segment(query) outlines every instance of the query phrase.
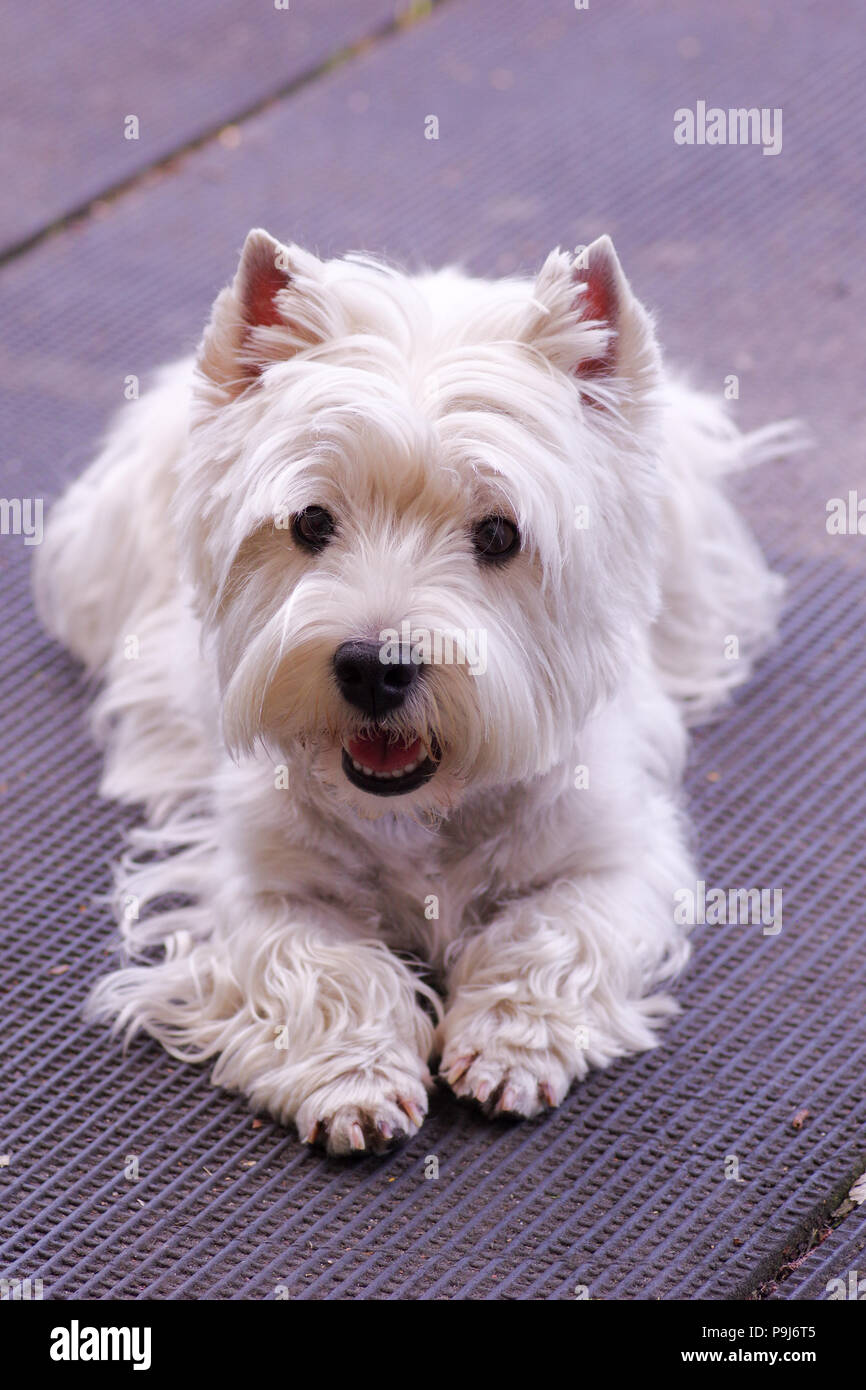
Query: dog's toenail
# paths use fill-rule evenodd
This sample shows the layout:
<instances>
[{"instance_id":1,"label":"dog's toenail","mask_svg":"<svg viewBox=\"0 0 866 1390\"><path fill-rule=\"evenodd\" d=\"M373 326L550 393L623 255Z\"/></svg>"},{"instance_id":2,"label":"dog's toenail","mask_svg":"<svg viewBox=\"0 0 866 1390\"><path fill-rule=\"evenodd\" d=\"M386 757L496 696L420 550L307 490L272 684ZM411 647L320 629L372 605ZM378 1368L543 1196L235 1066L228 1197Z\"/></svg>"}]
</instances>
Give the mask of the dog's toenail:
<instances>
[{"instance_id":1,"label":"dog's toenail","mask_svg":"<svg viewBox=\"0 0 866 1390\"><path fill-rule=\"evenodd\" d=\"M408 1117L416 1127L420 1127L423 1121L423 1115L419 1108L413 1101L401 1098L399 1103Z\"/></svg>"},{"instance_id":2,"label":"dog's toenail","mask_svg":"<svg viewBox=\"0 0 866 1390\"><path fill-rule=\"evenodd\" d=\"M448 1083L452 1085L458 1081L466 1072L469 1068L473 1059L472 1055L468 1055L459 1058L451 1065L445 1076Z\"/></svg>"},{"instance_id":3,"label":"dog's toenail","mask_svg":"<svg viewBox=\"0 0 866 1390\"><path fill-rule=\"evenodd\" d=\"M349 1136L352 1149L356 1151L363 1151L365 1148L365 1141L363 1131L359 1123L353 1123L350 1127Z\"/></svg>"}]
</instances>

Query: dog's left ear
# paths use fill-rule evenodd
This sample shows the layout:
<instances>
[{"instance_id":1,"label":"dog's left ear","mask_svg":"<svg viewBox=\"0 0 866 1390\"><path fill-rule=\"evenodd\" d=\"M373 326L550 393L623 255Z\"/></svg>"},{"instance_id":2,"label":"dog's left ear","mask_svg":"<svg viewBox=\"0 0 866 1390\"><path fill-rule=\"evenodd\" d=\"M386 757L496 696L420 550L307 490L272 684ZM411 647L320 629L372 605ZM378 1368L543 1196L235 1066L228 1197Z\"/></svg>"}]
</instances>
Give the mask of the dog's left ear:
<instances>
[{"instance_id":1,"label":"dog's left ear","mask_svg":"<svg viewBox=\"0 0 866 1390\"><path fill-rule=\"evenodd\" d=\"M285 246L260 228L248 233L233 282L218 295L199 349L197 363L200 392L208 405L223 405L234 399L256 380L265 367L325 340L334 330L330 320L330 304L324 291L322 262L297 246Z\"/></svg>"},{"instance_id":2,"label":"dog's left ear","mask_svg":"<svg viewBox=\"0 0 866 1390\"><path fill-rule=\"evenodd\" d=\"M577 379L586 402L601 409L614 408L621 411L644 396L657 383L661 359L651 319L631 290L609 236L603 236L572 254L556 250L548 257L537 279L527 336L529 341L554 363Z\"/></svg>"}]
</instances>

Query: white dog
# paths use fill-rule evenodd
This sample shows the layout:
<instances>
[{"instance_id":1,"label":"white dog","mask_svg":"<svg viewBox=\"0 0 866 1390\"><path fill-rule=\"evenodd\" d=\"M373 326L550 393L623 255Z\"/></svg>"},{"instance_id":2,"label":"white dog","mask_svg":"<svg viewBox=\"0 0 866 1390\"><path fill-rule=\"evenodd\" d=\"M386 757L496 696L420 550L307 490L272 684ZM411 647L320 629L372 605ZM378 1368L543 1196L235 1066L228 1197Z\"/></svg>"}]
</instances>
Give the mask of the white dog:
<instances>
[{"instance_id":1,"label":"white dog","mask_svg":"<svg viewBox=\"0 0 866 1390\"><path fill-rule=\"evenodd\" d=\"M660 988L688 959L686 933L674 920L674 893L695 882L678 796L689 719L707 714L747 673L775 629L780 587L720 488L719 477L776 450L783 428L741 436L716 402L673 382L663 368L650 317L633 296L607 237L576 255L551 253L535 282L472 280L453 270L410 278L362 257L326 262L251 231L233 284L219 295L197 357L166 368L151 393L125 407L101 455L54 509L36 569L37 604L44 623L105 684L94 714L107 750L104 795L144 805L146 819L118 873L118 911L129 962L97 985L90 1010L131 1034L142 1028L184 1060L215 1059L213 1083L234 1088L334 1153L378 1149L416 1130L426 1113L430 1057L453 1090L495 1112L530 1116L559 1102L588 1068L652 1046L675 1005Z\"/></svg>"}]
</instances>

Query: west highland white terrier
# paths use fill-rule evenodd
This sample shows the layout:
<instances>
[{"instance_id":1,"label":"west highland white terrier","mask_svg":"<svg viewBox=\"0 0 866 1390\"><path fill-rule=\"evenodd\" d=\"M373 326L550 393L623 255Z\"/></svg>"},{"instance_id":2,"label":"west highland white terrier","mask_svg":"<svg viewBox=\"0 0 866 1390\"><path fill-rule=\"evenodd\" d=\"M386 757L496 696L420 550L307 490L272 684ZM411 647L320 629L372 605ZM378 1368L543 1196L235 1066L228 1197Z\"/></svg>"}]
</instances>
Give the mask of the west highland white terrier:
<instances>
[{"instance_id":1,"label":"west highland white terrier","mask_svg":"<svg viewBox=\"0 0 866 1390\"><path fill-rule=\"evenodd\" d=\"M451 1090L495 1113L531 1116L558 1103L589 1068L650 1047L675 1005L662 987L687 961L687 931L675 921L674 893L696 881L678 794L690 723L720 704L774 634L781 587L721 488L721 477L777 451L784 427L741 435L718 402L680 385L663 367L651 319L632 293L608 237L575 254L552 252L535 281L471 279L452 269L410 277L362 256L324 262L259 230L249 233L234 282L218 296L197 357L165 368L151 391L123 408L100 456L54 508L35 568L41 620L104 684L93 714L108 755L102 793L145 810L117 876L117 905L127 962L96 985L89 1012L130 1036L142 1029L182 1060L216 1059L211 1078L338 1154L383 1148L422 1125L433 1057Z\"/></svg>"}]
</instances>

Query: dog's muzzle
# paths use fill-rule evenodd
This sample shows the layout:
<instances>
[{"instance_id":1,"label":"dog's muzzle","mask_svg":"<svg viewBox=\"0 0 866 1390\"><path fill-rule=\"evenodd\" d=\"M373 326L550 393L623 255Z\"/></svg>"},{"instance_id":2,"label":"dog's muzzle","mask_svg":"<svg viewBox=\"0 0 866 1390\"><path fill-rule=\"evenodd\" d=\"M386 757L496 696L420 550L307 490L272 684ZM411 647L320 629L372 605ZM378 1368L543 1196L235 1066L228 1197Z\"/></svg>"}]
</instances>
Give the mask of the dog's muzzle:
<instances>
[{"instance_id":1,"label":"dog's muzzle","mask_svg":"<svg viewBox=\"0 0 866 1390\"><path fill-rule=\"evenodd\" d=\"M340 692L347 701L371 719L372 728L343 741L342 769L349 781L358 788L377 796L403 795L417 789L434 775L441 754L434 740L428 750L419 737L409 742L399 740L382 722L388 714L400 708L419 677L420 665L410 662L382 662L380 644L370 641L355 640L343 642L334 654L334 672Z\"/></svg>"}]
</instances>

